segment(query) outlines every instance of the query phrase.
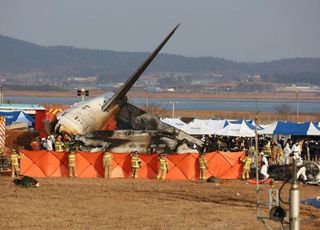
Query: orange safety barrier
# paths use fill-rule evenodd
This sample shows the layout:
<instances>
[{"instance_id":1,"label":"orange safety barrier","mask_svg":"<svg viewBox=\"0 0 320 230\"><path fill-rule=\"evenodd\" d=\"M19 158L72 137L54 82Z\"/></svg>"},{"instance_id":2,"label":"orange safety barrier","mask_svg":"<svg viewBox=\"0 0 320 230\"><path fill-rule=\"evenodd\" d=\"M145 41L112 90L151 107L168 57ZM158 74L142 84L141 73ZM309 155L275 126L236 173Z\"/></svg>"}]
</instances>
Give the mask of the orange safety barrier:
<instances>
[{"instance_id":1,"label":"orange safety barrier","mask_svg":"<svg viewBox=\"0 0 320 230\"><path fill-rule=\"evenodd\" d=\"M24 157L21 158L21 174L34 177L64 177L68 176L68 154L63 152L61 153L42 150L43 151L32 151L22 150ZM240 178L242 170L242 165L238 157L244 156L244 152L216 152L208 153L205 156L207 160L209 168L206 177L213 176L223 179L236 179ZM199 179L199 165L198 160L199 154L180 154L178 155L167 155L169 170L167 175L167 179L178 180L195 180ZM97 153L77 152L76 157L76 172L79 177L88 178L103 177L104 171L102 163L103 153ZM129 153L119 154L121 153L113 153L111 178L129 178L131 175L131 158ZM139 154L142 164L139 173L139 178L155 178L158 170L158 154L153 154L149 155Z\"/></svg>"}]
</instances>

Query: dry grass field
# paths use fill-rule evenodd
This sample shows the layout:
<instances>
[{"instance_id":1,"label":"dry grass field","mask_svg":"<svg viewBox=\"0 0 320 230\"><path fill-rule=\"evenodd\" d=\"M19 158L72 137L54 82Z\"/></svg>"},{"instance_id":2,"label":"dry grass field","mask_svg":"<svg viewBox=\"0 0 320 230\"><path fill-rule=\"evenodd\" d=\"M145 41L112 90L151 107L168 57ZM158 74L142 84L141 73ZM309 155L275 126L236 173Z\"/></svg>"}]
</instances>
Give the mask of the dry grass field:
<instances>
[{"instance_id":1,"label":"dry grass field","mask_svg":"<svg viewBox=\"0 0 320 230\"><path fill-rule=\"evenodd\" d=\"M256 219L256 200L255 185L248 185L241 181L232 180L228 181L222 181L220 185L187 181L171 181L116 179L109 180L101 179L59 178L46 178L40 179L40 188L19 188L14 185L11 178L4 176L0 176L0 229L266 229ZM320 223L320 210L308 205L301 205L301 229L319 229ZM320 195L320 187L299 185L301 199L315 197ZM288 190L286 185L282 196L287 198ZM275 187L280 187L281 183L276 181Z\"/></svg>"},{"instance_id":2,"label":"dry grass field","mask_svg":"<svg viewBox=\"0 0 320 230\"><path fill-rule=\"evenodd\" d=\"M148 98L179 98L188 99L192 98L215 99L239 99L246 100L244 99L257 100L296 100L296 93L288 91L286 92L269 92L267 93L255 92L198 92L148 92ZM76 96L75 90L61 91L28 91L6 90L5 93L6 96L28 96L51 97L71 97ZM320 100L320 93L314 92L299 92L299 100ZM141 98L146 98L147 96L145 91L137 90L133 89L128 92L128 97ZM106 93L105 90L99 89L90 90L90 96L97 96Z\"/></svg>"}]
</instances>

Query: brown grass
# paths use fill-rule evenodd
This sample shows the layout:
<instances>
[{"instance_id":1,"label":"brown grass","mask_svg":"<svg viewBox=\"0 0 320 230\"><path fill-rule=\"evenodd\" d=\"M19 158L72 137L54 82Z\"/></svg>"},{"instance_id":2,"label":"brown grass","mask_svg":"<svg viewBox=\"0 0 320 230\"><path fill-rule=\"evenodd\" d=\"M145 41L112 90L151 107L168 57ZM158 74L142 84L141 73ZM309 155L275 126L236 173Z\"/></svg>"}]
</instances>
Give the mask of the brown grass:
<instances>
[{"instance_id":1,"label":"brown grass","mask_svg":"<svg viewBox=\"0 0 320 230\"><path fill-rule=\"evenodd\" d=\"M148 98L176 98L189 99L193 98L214 99L239 99L262 100L296 100L296 92L271 92L267 93L251 92L202 92L148 92ZM28 96L51 97L76 97L76 90L56 91L25 91L7 90L4 92L5 96ZM312 92L298 92L298 96L299 100L320 100L320 93ZM144 98L147 96L145 91L133 90L128 93L128 97L140 98ZM90 96L96 96L106 93L106 91L99 89L90 90Z\"/></svg>"},{"instance_id":2,"label":"brown grass","mask_svg":"<svg viewBox=\"0 0 320 230\"><path fill-rule=\"evenodd\" d=\"M10 177L0 177L0 198L1 206L0 213L1 229L265 229L256 219L255 190L255 185L247 185L241 181L224 181L218 186L213 184L184 181L171 181L114 179L110 180L98 179L89 179L49 178L39 179L41 186L36 189L26 189L15 187ZM302 229L316 229L320 224L320 213L318 209L305 205L301 205ZM319 195L319 187L300 186L302 199ZM288 193L286 188L284 193L286 198ZM280 186L280 182L275 184L276 188Z\"/></svg>"},{"instance_id":3,"label":"brown grass","mask_svg":"<svg viewBox=\"0 0 320 230\"><path fill-rule=\"evenodd\" d=\"M175 117L193 117L201 119L208 119L212 118L217 119L239 119L254 120L257 114L253 112L229 111L207 110L199 110L195 111L191 110L175 110ZM293 113L287 114L283 114L267 112L260 112L257 117L259 123L268 124L278 120L284 120L288 121L297 122L297 115ZM298 122L316 121L320 121L320 114L298 114ZM167 111L162 114L169 117L171 116L171 111Z\"/></svg>"},{"instance_id":4,"label":"brown grass","mask_svg":"<svg viewBox=\"0 0 320 230\"><path fill-rule=\"evenodd\" d=\"M239 99L246 100L244 99L255 100L296 100L296 94L293 92L283 92L261 93L250 93L228 92L211 93L191 92L148 92L148 98L163 98L190 99L194 98L213 99ZM191 110L176 110L175 115L177 117L193 117L207 119L214 117L224 119L255 119L255 112L228 111L208 110L201 110L197 111ZM269 123L278 120L287 120L295 122L297 121L301 122L308 121L320 121L320 114L308 114L300 113L297 120L296 113L284 114L261 112L258 116L258 120L263 123ZM48 91L44 92L40 91L6 91L4 95L11 96L23 96L54 97L76 97L76 90L71 90L69 91L63 91L59 92L53 91ZM299 92L299 100L320 100L320 93L310 92ZM172 113L168 110L156 108L156 106L150 105L149 112L159 115L170 117ZM146 91L137 91L133 90L128 93L128 98L146 98ZM97 96L106 92L100 89L99 90L90 90L90 96ZM65 109L66 105L46 105L47 108L58 107Z\"/></svg>"}]
</instances>

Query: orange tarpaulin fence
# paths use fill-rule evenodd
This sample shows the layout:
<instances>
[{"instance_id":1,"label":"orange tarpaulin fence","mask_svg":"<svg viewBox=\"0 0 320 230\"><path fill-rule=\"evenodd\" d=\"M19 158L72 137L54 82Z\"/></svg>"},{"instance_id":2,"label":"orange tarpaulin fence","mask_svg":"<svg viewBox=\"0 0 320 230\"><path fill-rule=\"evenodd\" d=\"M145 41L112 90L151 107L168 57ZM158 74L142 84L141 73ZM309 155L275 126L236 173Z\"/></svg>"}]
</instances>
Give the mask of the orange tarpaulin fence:
<instances>
[{"instance_id":1,"label":"orange tarpaulin fence","mask_svg":"<svg viewBox=\"0 0 320 230\"><path fill-rule=\"evenodd\" d=\"M63 152L39 151L32 151L22 150L24 157L21 158L21 174L34 177L64 177L68 176L68 154ZM215 152L205 154L209 168L206 174L207 177L214 176L223 179L235 179L240 178L242 170L242 165L239 160L239 156L244 156L244 152L220 152ZM198 162L199 154L180 154L178 155L168 155L167 158L169 169L166 179L179 180L199 180L199 164ZM103 177L104 171L102 163L103 153L97 153L77 152L76 157L76 172L78 177L88 178ZM119 154L121 153L113 153L111 178L129 178L131 175L131 158L129 153ZM139 173L139 178L155 178L158 170L158 154L145 155L139 154L142 164Z\"/></svg>"}]
</instances>

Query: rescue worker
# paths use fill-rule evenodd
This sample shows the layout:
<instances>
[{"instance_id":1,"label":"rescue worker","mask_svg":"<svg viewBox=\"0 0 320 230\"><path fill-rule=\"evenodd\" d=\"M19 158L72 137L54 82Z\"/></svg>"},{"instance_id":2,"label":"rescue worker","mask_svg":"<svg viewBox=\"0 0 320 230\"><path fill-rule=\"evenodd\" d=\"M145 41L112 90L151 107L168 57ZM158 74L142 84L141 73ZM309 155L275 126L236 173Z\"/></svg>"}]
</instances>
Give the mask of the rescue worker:
<instances>
[{"instance_id":1,"label":"rescue worker","mask_svg":"<svg viewBox=\"0 0 320 230\"><path fill-rule=\"evenodd\" d=\"M104 151L103 160L104 174L104 178L110 179L111 178L112 162L112 157L111 153L105 150Z\"/></svg>"},{"instance_id":2,"label":"rescue worker","mask_svg":"<svg viewBox=\"0 0 320 230\"><path fill-rule=\"evenodd\" d=\"M76 154L74 150L72 150L74 149L70 150L68 157L69 174L69 177L75 177L77 176L76 171Z\"/></svg>"},{"instance_id":3,"label":"rescue worker","mask_svg":"<svg viewBox=\"0 0 320 230\"><path fill-rule=\"evenodd\" d=\"M161 153L158 158L159 164L158 173L157 175L157 179L165 180L166 179L166 175L168 171L168 163L166 157L167 156L163 153Z\"/></svg>"},{"instance_id":4,"label":"rescue worker","mask_svg":"<svg viewBox=\"0 0 320 230\"><path fill-rule=\"evenodd\" d=\"M35 187L39 187L40 184L39 183L37 180L31 177L26 176L22 176L21 178L14 179L14 181L13 181L15 185L25 188Z\"/></svg>"},{"instance_id":5,"label":"rescue worker","mask_svg":"<svg viewBox=\"0 0 320 230\"><path fill-rule=\"evenodd\" d=\"M36 137L30 144L31 149L35 151L40 150L41 150L41 145L39 137Z\"/></svg>"},{"instance_id":6,"label":"rescue worker","mask_svg":"<svg viewBox=\"0 0 320 230\"><path fill-rule=\"evenodd\" d=\"M138 172L141 167L141 159L140 161L139 155L137 151L135 151L131 153L131 163L132 171L133 175L132 173L132 178L138 178Z\"/></svg>"},{"instance_id":7,"label":"rescue worker","mask_svg":"<svg viewBox=\"0 0 320 230\"><path fill-rule=\"evenodd\" d=\"M243 164L242 179L244 180L248 180L250 176L250 172L252 161L252 159L249 154L248 155L247 153L245 158L240 157L240 160Z\"/></svg>"},{"instance_id":8,"label":"rescue worker","mask_svg":"<svg viewBox=\"0 0 320 230\"><path fill-rule=\"evenodd\" d=\"M53 135L49 135L51 136L48 136L46 140L47 146L47 150L50 151L54 151L53 145L54 147L54 142L55 140Z\"/></svg>"},{"instance_id":9,"label":"rescue worker","mask_svg":"<svg viewBox=\"0 0 320 230\"><path fill-rule=\"evenodd\" d=\"M278 147L276 143L274 141L272 144L272 148L270 158L270 164L278 164Z\"/></svg>"},{"instance_id":10,"label":"rescue worker","mask_svg":"<svg viewBox=\"0 0 320 230\"><path fill-rule=\"evenodd\" d=\"M19 177L20 175L19 159L21 158L19 154L17 153L15 149L13 149L10 157L11 165L12 174L11 177Z\"/></svg>"},{"instance_id":11,"label":"rescue worker","mask_svg":"<svg viewBox=\"0 0 320 230\"><path fill-rule=\"evenodd\" d=\"M268 177L271 176L267 173L268 169L268 160L262 151L260 154L262 158L261 161L262 166L261 167L260 173L263 175L264 179L270 178Z\"/></svg>"},{"instance_id":12,"label":"rescue worker","mask_svg":"<svg viewBox=\"0 0 320 230\"><path fill-rule=\"evenodd\" d=\"M297 160L298 156L301 156L301 148L299 144L299 142L296 142L292 147L291 151L292 153L296 158Z\"/></svg>"},{"instance_id":13,"label":"rescue worker","mask_svg":"<svg viewBox=\"0 0 320 230\"><path fill-rule=\"evenodd\" d=\"M307 180L306 172L306 168L303 164L303 160L301 156L294 156L296 155L292 156L296 159L297 168L298 167L300 168L298 169L296 177L297 179L297 181L302 174L302 178L305 183Z\"/></svg>"},{"instance_id":14,"label":"rescue worker","mask_svg":"<svg viewBox=\"0 0 320 230\"><path fill-rule=\"evenodd\" d=\"M291 148L290 147L288 141L285 145L284 152L283 150L284 154L284 163L285 165L289 165L290 161Z\"/></svg>"},{"instance_id":15,"label":"rescue worker","mask_svg":"<svg viewBox=\"0 0 320 230\"><path fill-rule=\"evenodd\" d=\"M41 145L43 150L47 150L47 143L46 138L43 137L41 140Z\"/></svg>"},{"instance_id":16,"label":"rescue worker","mask_svg":"<svg viewBox=\"0 0 320 230\"><path fill-rule=\"evenodd\" d=\"M206 171L208 168L207 161L205 157L205 153L200 153L199 160L200 177L200 181L205 181L205 175Z\"/></svg>"},{"instance_id":17,"label":"rescue worker","mask_svg":"<svg viewBox=\"0 0 320 230\"><path fill-rule=\"evenodd\" d=\"M277 152L278 159L277 160L278 164L279 164L283 165L284 163L284 155L283 150L280 143L279 145L278 143L278 154Z\"/></svg>"},{"instance_id":18,"label":"rescue worker","mask_svg":"<svg viewBox=\"0 0 320 230\"><path fill-rule=\"evenodd\" d=\"M57 152L63 152L64 150L64 145L62 141L62 136L59 135L54 143L56 153Z\"/></svg>"},{"instance_id":19,"label":"rescue worker","mask_svg":"<svg viewBox=\"0 0 320 230\"><path fill-rule=\"evenodd\" d=\"M265 157L268 161L271 154L271 142L268 140L266 140L266 142L263 148L264 157Z\"/></svg>"}]
</instances>

